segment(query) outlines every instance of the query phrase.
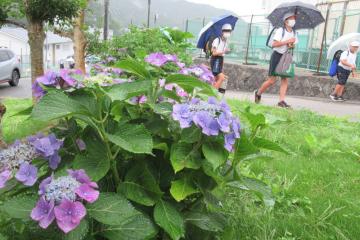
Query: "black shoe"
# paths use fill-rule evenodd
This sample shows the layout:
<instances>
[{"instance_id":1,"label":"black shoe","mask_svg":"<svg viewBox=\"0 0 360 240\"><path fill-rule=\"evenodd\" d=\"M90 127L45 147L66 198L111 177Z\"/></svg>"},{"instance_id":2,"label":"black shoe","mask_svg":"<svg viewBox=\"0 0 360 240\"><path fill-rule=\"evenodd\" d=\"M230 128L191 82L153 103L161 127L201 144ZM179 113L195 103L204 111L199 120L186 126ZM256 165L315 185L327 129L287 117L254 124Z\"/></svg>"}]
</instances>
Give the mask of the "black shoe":
<instances>
[{"instance_id":1,"label":"black shoe","mask_svg":"<svg viewBox=\"0 0 360 240\"><path fill-rule=\"evenodd\" d=\"M332 94L331 93L330 98L332 101L337 101L337 96Z\"/></svg>"},{"instance_id":2,"label":"black shoe","mask_svg":"<svg viewBox=\"0 0 360 240\"><path fill-rule=\"evenodd\" d=\"M292 107L285 102L286 101L282 101L278 103L278 106L282 108L288 108L288 109Z\"/></svg>"},{"instance_id":3,"label":"black shoe","mask_svg":"<svg viewBox=\"0 0 360 240\"><path fill-rule=\"evenodd\" d=\"M257 102L257 104L261 102L261 95L258 95L258 90L256 90L255 92L254 90L255 102L256 104Z\"/></svg>"},{"instance_id":4,"label":"black shoe","mask_svg":"<svg viewBox=\"0 0 360 240\"><path fill-rule=\"evenodd\" d=\"M341 102L345 101L347 100L342 97L342 96L338 96L340 97L337 97L337 100Z\"/></svg>"}]
</instances>

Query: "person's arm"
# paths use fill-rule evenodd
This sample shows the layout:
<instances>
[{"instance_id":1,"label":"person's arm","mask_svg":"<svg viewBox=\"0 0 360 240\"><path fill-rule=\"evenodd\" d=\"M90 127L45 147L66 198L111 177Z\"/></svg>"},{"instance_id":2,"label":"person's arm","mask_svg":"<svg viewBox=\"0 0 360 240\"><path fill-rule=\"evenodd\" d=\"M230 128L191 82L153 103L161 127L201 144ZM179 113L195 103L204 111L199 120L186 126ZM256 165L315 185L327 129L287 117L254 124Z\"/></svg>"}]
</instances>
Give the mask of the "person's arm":
<instances>
[{"instance_id":1,"label":"person's arm","mask_svg":"<svg viewBox=\"0 0 360 240\"><path fill-rule=\"evenodd\" d=\"M272 47L281 47L286 45L293 44L296 42L296 37L294 37L290 39L283 41L282 42L283 35L283 31L285 31L284 29L280 28L276 31L276 32L274 36Z\"/></svg>"},{"instance_id":2,"label":"person's arm","mask_svg":"<svg viewBox=\"0 0 360 240\"><path fill-rule=\"evenodd\" d=\"M340 61L342 64L343 65L351 68L353 72L354 71L356 70L356 65L352 64L351 64L346 60L348 59L341 59Z\"/></svg>"},{"instance_id":3,"label":"person's arm","mask_svg":"<svg viewBox=\"0 0 360 240\"><path fill-rule=\"evenodd\" d=\"M218 38L214 40L212 46L212 56L222 56L226 53L225 52L219 49L218 48L220 43L220 39Z\"/></svg>"}]
</instances>

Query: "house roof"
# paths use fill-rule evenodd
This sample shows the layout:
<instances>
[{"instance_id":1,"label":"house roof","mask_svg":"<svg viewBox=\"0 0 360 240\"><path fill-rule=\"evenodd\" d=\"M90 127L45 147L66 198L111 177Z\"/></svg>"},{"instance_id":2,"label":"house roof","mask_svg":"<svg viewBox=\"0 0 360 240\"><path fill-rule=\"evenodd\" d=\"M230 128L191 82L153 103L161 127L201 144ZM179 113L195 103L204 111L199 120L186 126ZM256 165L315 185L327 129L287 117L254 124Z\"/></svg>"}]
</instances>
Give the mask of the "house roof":
<instances>
[{"instance_id":1,"label":"house roof","mask_svg":"<svg viewBox=\"0 0 360 240\"><path fill-rule=\"evenodd\" d=\"M21 28L2 27L1 29L0 27L0 32L24 42L28 42L28 35L26 30ZM47 31L47 37L44 43L45 44L49 44L66 43L71 42L73 41L69 38L65 38L55 34L54 33L49 31L48 33Z\"/></svg>"}]
</instances>

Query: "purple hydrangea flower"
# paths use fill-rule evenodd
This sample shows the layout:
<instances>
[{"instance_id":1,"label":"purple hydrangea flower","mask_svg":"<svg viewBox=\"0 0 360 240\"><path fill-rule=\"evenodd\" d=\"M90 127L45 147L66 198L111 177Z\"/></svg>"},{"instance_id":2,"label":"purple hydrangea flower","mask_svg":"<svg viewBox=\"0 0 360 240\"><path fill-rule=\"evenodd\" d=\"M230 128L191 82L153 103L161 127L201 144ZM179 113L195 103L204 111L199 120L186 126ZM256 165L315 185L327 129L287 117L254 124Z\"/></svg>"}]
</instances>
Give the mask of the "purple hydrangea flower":
<instances>
[{"instance_id":1,"label":"purple hydrangea flower","mask_svg":"<svg viewBox=\"0 0 360 240\"><path fill-rule=\"evenodd\" d=\"M185 64L181 62L177 61L175 62L178 67L181 68L181 69L185 67Z\"/></svg>"},{"instance_id":2,"label":"purple hydrangea flower","mask_svg":"<svg viewBox=\"0 0 360 240\"><path fill-rule=\"evenodd\" d=\"M83 204L85 202L94 203L99 197L98 185L90 179L84 170L74 170L68 169L68 176L64 176L57 178L50 176L42 181L39 187L39 192L40 198L36 206L32 211L31 216L33 220L38 221L41 227L46 228L56 219L57 226L65 233L68 233L77 227L86 214L86 210Z\"/></svg>"},{"instance_id":3,"label":"purple hydrangea flower","mask_svg":"<svg viewBox=\"0 0 360 240\"><path fill-rule=\"evenodd\" d=\"M1 172L0 175L0 189L5 187L6 186L6 182L10 179L11 179L11 171L7 170L5 170Z\"/></svg>"},{"instance_id":4,"label":"purple hydrangea flower","mask_svg":"<svg viewBox=\"0 0 360 240\"><path fill-rule=\"evenodd\" d=\"M167 61L175 62L175 64L178 60L177 56L175 55L167 54L163 55L167 58Z\"/></svg>"},{"instance_id":5,"label":"purple hydrangea flower","mask_svg":"<svg viewBox=\"0 0 360 240\"><path fill-rule=\"evenodd\" d=\"M46 74L42 76L37 78L36 81L37 82L47 86L53 86L57 85L57 77L58 77L57 73L52 71L49 71L45 73Z\"/></svg>"},{"instance_id":6,"label":"purple hydrangea flower","mask_svg":"<svg viewBox=\"0 0 360 240\"><path fill-rule=\"evenodd\" d=\"M41 197L37 203L35 208L32 210L31 214L31 218L34 220L39 222L39 226L44 229L45 229L53 222L55 218L54 209L54 201L46 201L44 197Z\"/></svg>"},{"instance_id":7,"label":"purple hydrangea flower","mask_svg":"<svg viewBox=\"0 0 360 240\"><path fill-rule=\"evenodd\" d=\"M70 70L65 69L61 69L60 72L60 76L68 86L74 87L76 85L77 81L72 75Z\"/></svg>"},{"instance_id":8,"label":"purple hydrangea flower","mask_svg":"<svg viewBox=\"0 0 360 240\"><path fill-rule=\"evenodd\" d=\"M61 204L55 207L54 210L55 215L58 227L65 233L68 233L74 229L79 225L81 220L85 217L86 213L86 209L82 203L80 202L73 202L69 200L65 199L64 199Z\"/></svg>"},{"instance_id":9,"label":"purple hydrangea flower","mask_svg":"<svg viewBox=\"0 0 360 240\"><path fill-rule=\"evenodd\" d=\"M32 90L34 97L38 100L42 98L46 93L46 91L38 84L40 83L34 82L32 86Z\"/></svg>"},{"instance_id":10,"label":"purple hydrangea flower","mask_svg":"<svg viewBox=\"0 0 360 240\"><path fill-rule=\"evenodd\" d=\"M117 68L112 68L112 72L115 74L120 76L123 72L121 69Z\"/></svg>"},{"instance_id":11,"label":"purple hydrangea flower","mask_svg":"<svg viewBox=\"0 0 360 240\"><path fill-rule=\"evenodd\" d=\"M153 53L151 54L145 58L145 61L155 66L160 67L164 65L169 61L167 57L162 53Z\"/></svg>"},{"instance_id":12,"label":"purple hydrangea flower","mask_svg":"<svg viewBox=\"0 0 360 240\"><path fill-rule=\"evenodd\" d=\"M23 183L26 186L33 186L35 183L37 179L37 173L38 171L36 167L32 165L27 162L25 162L21 164L19 170L16 174L15 176L18 181Z\"/></svg>"},{"instance_id":13,"label":"purple hydrangea flower","mask_svg":"<svg viewBox=\"0 0 360 240\"><path fill-rule=\"evenodd\" d=\"M165 87L166 81L165 79L159 79L159 85L161 88Z\"/></svg>"},{"instance_id":14,"label":"purple hydrangea flower","mask_svg":"<svg viewBox=\"0 0 360 240\"><path fill-rule=\"evenodd\" d=\"M47 136L42 136L40 135L29 138L29 140L35 148L38 153L49 161L49 164L52 169L56 169L60 163L61 159L58 153L63 144L63 141L57 139L55 135L51 134Z\"/></svg>"},{"instance_id":15,"label":"purple hydrangea flower","mask_svg":"<svg viewBox=\"0 0 360 240\"><path fill-rule=\"evenodd\" d=\"M186 128L190 127L194 124L203 131L201 132L208 136L217 136L221 135L224 137L225 141L224 147L231 152L235 143L236 139L240 138L240 124L238 119L233 117L229 107L224 101L219 103L217 99L210 96L207 102L206 102L196 98L191 99L187 103L177 104L174 105L172 115L173 119L179 122L181 128Z\"/></svg>"}]
</instances>

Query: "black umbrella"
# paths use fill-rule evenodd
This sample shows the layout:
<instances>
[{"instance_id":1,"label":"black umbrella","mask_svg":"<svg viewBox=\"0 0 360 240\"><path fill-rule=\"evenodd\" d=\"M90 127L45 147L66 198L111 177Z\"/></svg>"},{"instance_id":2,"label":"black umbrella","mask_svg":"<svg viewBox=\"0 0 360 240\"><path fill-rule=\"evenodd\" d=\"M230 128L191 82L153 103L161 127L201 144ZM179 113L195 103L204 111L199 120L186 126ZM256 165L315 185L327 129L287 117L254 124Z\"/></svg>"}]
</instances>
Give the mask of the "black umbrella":
<instances>
[{"instance_id":1,"label":"black umbrella","mask_svg":"<svg viewBox=\"0 0 360 240\"><path fill-rule=\"evenodd\" d=\"M297 16L296 22L295 29L312 29L320 24L325 21L325 20L320 11L313 5L304 3L300 1L290 2L281 4L277 7L275 9L267 18L271 23L275 27L284 27L284 22L283 18L287 13L292 12Z\"/></svg>"}]
</instances>

